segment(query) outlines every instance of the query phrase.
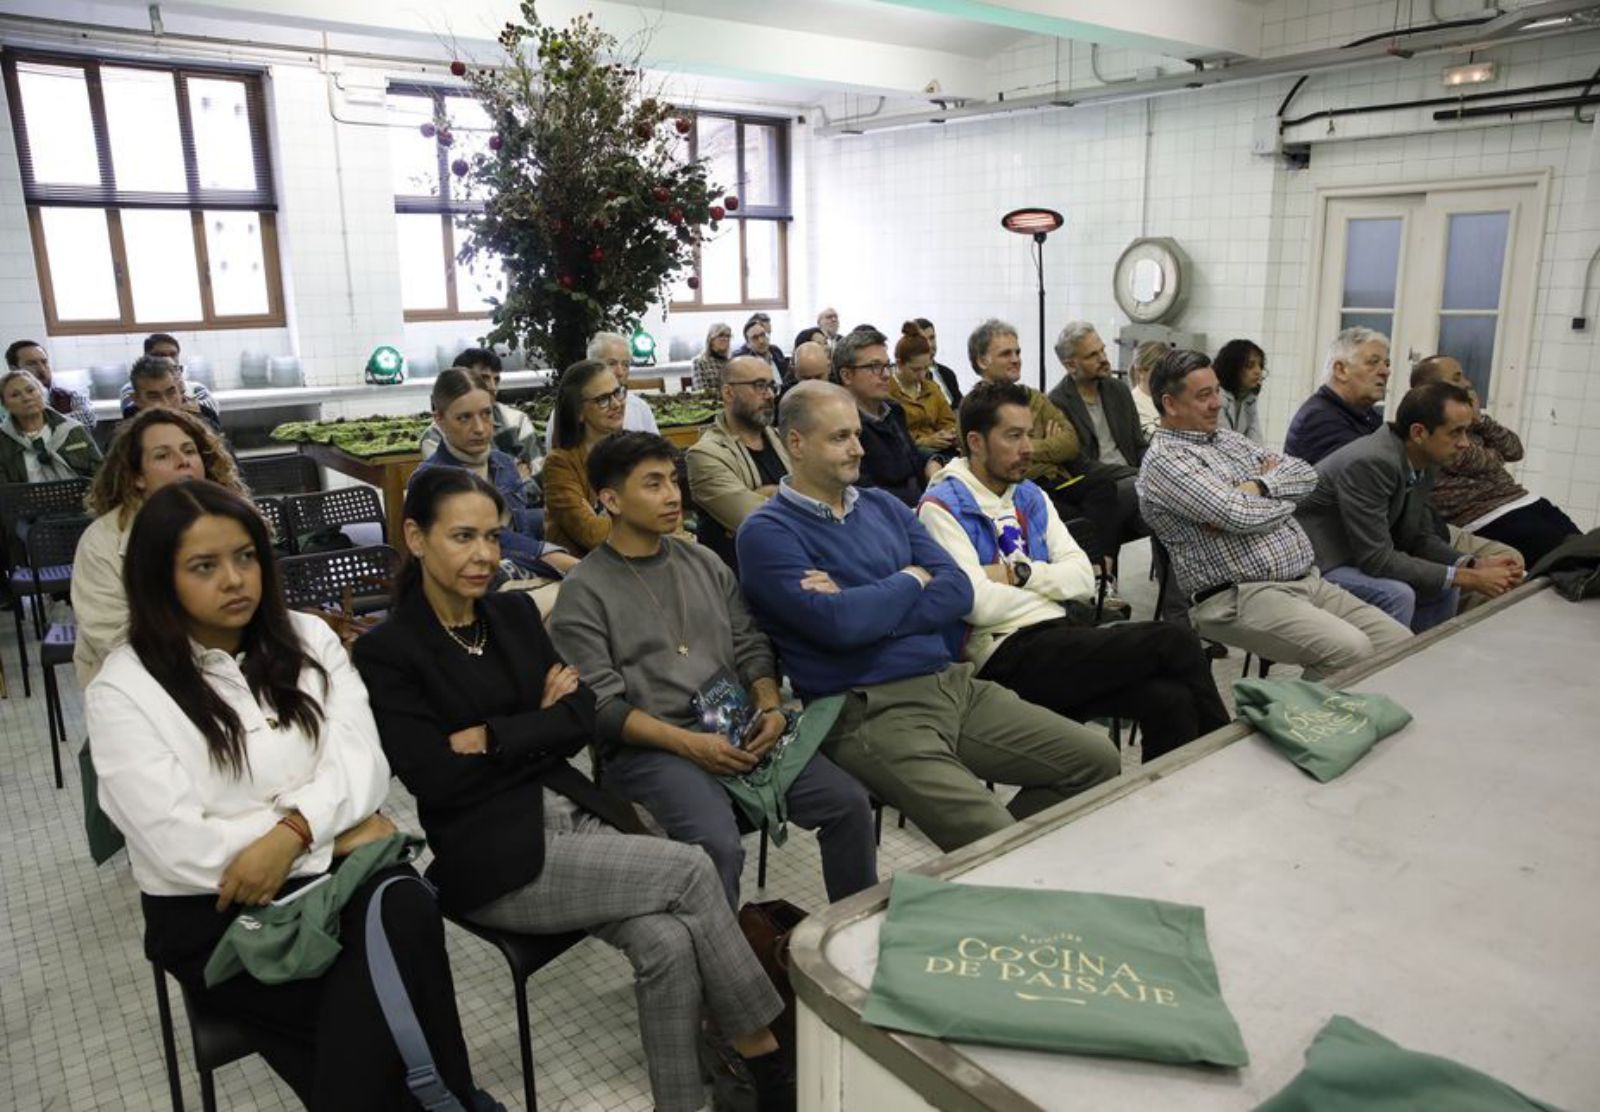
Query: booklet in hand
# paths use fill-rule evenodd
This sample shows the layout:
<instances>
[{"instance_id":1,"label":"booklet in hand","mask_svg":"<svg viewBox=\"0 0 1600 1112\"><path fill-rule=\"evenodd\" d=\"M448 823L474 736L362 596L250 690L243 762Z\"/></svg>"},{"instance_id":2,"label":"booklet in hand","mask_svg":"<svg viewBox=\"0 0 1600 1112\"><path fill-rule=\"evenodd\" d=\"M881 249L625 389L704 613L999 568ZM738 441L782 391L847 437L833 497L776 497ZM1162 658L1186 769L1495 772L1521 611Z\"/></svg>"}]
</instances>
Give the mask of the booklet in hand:
<instances>
[{"instance_id":1,"label":"booklet in hand","mask_svg":"<svg viewBox=\"0 0 1600 1112\"><path fill-rule=\"evenodd\" d=\"M719 670L698 689L693 699L693 706L699 718L700 728L705 732L723 734L733 747L742 748L748 738L752 736L761 715L750 700L744 687L730 670L724 668Z\"/></svg>"}]
</instances>

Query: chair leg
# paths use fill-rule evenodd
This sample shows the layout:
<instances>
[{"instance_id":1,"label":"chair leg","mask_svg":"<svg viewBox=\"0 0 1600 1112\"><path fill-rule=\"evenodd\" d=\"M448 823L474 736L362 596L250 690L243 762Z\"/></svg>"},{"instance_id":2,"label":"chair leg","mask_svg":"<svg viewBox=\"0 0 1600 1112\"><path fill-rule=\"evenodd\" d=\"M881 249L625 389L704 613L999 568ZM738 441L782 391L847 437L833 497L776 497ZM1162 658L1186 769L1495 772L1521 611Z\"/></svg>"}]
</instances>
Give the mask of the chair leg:
<instances>
[{"instance_id":1,"label":"chair leg","mask_svg":"<svg viewBox=\"0 0 1600 1112\"><path fill-rule=\"evenodd\" d=\"M874 812L875 845L881 846L884 804L875 801L873 808Z\"/></svg>"},{"instance_id":2,"label":"chair leg","mask_svg":"<svg viewBox=\"0 0 1600 1112\"><path fill-rule=\"evenodd\" d=\"M766 884L768 853L768 831L764 824L760 832L758 870L758 889L765 890Z\"/></svg>"},{"instance_id":3,"label":"chair leg","mask_svg":"<svg viewBox=\"0 0 1600 1112\"><path fill-rule=\"evenodd\" d=\"M527 982L524 978L518 982L516 989L517 1014L524 1089L525 1106L528 1112L533 1112L537 1108L534 1075L534 1065L531 1041L531 1026L529 1008L527 998Z\"/></svg>"},{"instance_id":4,"label":"chair leg","mask_svg":"<svg viewBox=\"0 0 1600 1112\"><path fill-rule=\"evenodd\" d=\"M178 1072L178 1062L173 1023L165 973L160 967L152 965L154 974L158 1008L158 1013L173 1112L185 1112L181 1083Z\"/></svg>"},{"instance_id":5,"label":"chair leg","mask_svg":"<svg viewBox=\"0 0 1600 1112\"><path fill-rule=\"evenodd\" d=\"M215 1090L213 1071L202 1068L200 1072L202 1104L203 1112L218 1112L218 1108Z\"/></svg>"},{"instance_id":6,"label":"chair leg","mask_svg":"<svg viewBox=\"0 0 1600 1112\"><path fill-rule=\"evenodd\" d=\"M53 668L42 669L42 680L45 692L49 740L54 769L56 790L63 790L64 782L60 751L62 731L58 732L58 726L60 722L60 700Z\"/></svg>"},{"instance_id":7,"label":"chair leg","mask_svg":"<svg viewBox=\"0 0 1600 1112\"><path fill-rule=\"evenodd\" d=\"M26 604L23 598L19 597L16 601L16 608L14 615L19 654L24 685L24 697L31 697L31 684L28 666L28 659L23 620L23 609Z\"/></svg>"}]
</instances>

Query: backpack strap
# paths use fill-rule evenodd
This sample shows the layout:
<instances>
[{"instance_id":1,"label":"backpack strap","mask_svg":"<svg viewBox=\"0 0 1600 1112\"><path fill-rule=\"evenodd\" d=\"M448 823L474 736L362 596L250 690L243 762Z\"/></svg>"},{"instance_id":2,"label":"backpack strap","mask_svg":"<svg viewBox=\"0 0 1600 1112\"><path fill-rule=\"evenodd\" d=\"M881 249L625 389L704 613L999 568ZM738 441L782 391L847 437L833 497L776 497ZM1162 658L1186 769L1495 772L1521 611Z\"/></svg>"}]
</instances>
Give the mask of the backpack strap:
<instances>
[{"instance_id":1,"label":"backpack strap","mask_svg":"<svg viewBox=\"0 0 1600 1112\"><path fill-rule=\"evenodd\" d=\"M391 885L407 881L423 884L432 895L434 888L420 877L401 875L388 878L375 888L368 905L365 920L365 941L370 977L381 1009L405 1068L405 1082L414 1097L427 1112L465 1112L463 1105L443 1082L404 986L381 920L382 895Z\"/></svg>"}]
</instances>

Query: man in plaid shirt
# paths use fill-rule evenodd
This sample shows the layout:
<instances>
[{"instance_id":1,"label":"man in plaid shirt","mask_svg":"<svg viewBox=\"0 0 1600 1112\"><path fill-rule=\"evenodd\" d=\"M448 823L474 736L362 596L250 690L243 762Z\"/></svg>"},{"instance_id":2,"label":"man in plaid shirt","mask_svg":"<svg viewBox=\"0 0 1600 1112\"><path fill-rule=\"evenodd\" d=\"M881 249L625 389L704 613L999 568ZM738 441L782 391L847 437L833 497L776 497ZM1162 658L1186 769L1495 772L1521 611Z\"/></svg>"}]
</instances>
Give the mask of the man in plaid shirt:
<instances>
[{"instance_id":1,"label":"man in plaid shirt","mask_svg":"<svg viewBox=\"0 0 1600 1112\"><path fill-rule=\"evenodd\" d=\"M1207 355L1177 349L1163 356L1150 376L1149 389L1162 416L1136 482L1143 518L1170 554L1177 583L1191 602L1190 617L1201 636L1235 646L1274 662L1298 664L1312 680L1337 671L1410 636L1410 631L1384 613L1319 577L1309 539L1292 515L1296 504L1316 488L1316 471L1302 460L1272 454L1237 433L1218 429L1221 391Z\"/></svg>"}]
</instances>

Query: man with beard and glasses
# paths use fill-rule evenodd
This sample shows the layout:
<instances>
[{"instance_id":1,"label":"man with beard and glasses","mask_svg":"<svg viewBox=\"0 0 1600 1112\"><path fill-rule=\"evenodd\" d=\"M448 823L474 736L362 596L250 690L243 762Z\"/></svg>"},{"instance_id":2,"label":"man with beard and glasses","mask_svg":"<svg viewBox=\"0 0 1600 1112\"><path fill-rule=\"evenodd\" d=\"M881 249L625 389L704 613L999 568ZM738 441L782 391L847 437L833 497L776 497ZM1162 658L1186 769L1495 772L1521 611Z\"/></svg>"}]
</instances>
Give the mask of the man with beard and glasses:
<instances>
[{"instance_id":1,"label":"man with beard and glasses","mask_svg":"<svg viewBox=\"0 0 1600 1112\"><path fill-rule=\"evenodd\" d=\"M700 512L701 539L733 565L731 538L745 518L775 494L780 480L790 472L789 458L782 441L773 428L776 409L774 384L768 364L756 357L742 356L729 361L720 385L723 408L713 424L685 454L690 496Z\"/></svg>"}]
</instances>

